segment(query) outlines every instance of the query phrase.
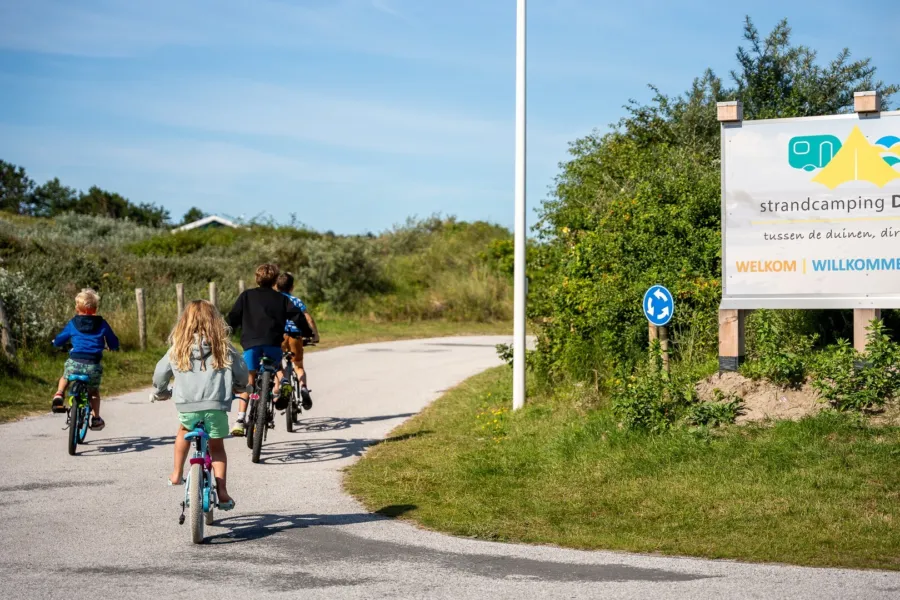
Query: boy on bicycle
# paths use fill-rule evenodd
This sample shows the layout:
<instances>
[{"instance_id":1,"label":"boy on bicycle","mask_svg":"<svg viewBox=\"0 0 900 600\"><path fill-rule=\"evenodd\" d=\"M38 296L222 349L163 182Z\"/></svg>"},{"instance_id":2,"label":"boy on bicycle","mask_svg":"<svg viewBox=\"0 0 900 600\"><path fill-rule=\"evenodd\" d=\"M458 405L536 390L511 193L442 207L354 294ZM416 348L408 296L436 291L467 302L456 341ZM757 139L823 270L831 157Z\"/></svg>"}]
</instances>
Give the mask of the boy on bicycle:
<instances>
[{"instance_id":1,"label":"boy on bicycle","mask_svg":"<svg viewBox=\"0 0 900 600\"><path fill-rule=\"evenodd\" d=\"M301 384L302 409L309 411L312 407L312 401L307 384L307 376L303 363L303 338L300 331L292 321L287 321L282 346L282 352L291 352L293 367ZM319 334L315 321L303 301L291 294L294 288L294 276L287 271L279 275L276 284L276 290L284 295L298 308L303 311L306 321L313 333L312 340L314 344L319 342ZM282 386L286 384L286 379L282 381ZM284 377L288 377L285 372Z\"/></svg>"},{"instance_id":2,"label":"boy on bicycle","mask_svg":"<svg viewBox=\"0 0 900 600\"><path fill-rule=\"evenodd\" d=\"M66 412L63 400L64 395L69 383L68 378L76 374L85 375L89 378L87 383L90 390L92 415L90 429L98 431L105 427L105 423L100 416L100 396L99 391L103 370L101 362L105 347L113 351L118 350L119 341L108 323L101 317L96 314L99 307L100 297L93 289L85 288L75 296L76 316L69 321L63 330L52 342L54 346L61 347L69 341L73 345L65 364L63 376L59 379L57 391L53 398L51 408L52 412Z\"/></svg>"},{"instance_id":3,"label":"boy on bicycle","mask_svg":"<svg viewBox=\"0 0 900 600\"><path fill-rule=\"evenodd\" d=\"M263 264L256 269L256 281L258 287L246 290L239 296L227 317L228 324L234 329L241 328L241 344L244 349L243 356L249 372L249 387L253 387L256 380L257 368L262 357L266 356L276 364L280 364L283 356L281 347L286 323L292 320L300 331L312 335L302 310L298 308L286 297L273 288L280 273L278 267L273 264ZM245 392L240 395L238 418L230 431L233 436L243 436L245 432L245 419L249 393ZM281 374L280 369L276 376L274 394L279 393Z\"/></svg>"}]
</instances>

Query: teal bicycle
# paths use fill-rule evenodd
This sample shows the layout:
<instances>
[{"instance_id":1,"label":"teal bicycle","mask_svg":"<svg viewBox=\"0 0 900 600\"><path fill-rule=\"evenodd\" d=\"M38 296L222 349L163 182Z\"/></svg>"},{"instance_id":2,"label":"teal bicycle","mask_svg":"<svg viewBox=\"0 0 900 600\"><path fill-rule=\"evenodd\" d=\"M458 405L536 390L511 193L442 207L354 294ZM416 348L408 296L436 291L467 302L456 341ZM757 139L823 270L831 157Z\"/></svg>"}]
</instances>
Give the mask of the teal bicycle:
<instances>
[{"instance_id":1,"label":"teal bicycle","mask_svg":"<svg viewBox=\"0 0 900 600\"><path fill-rule=\"evenodd\" d=\"M185 509L189 509L190 515L192 542L196 544L202 543L204 539L204 525L212 525L214 518L214 510L218 503L215 477L212 468L212 459L208 449L208 442L209 436L205 429L205 424L201 420L195 426L193 430L184 435L185 439L192 443L193 450L189 459L190 468L185 485L185 495L182 505L182 513L179 518L179 524L183 524L185 520Z\"/></svg>"},{"instance_id":2,"label":"teal bicycle","mask_svg":"<svg viewBox=\"0 0 900 600\"><path fill-rule=\"evenodd\" d=\"M192 430L185 434L184 439L191 443L192 450L189 456L190 469L184 483L185 495L181 504L182 510L178 524L183 525L186 520L185 511L189 509L192 543L199 544L204 541L204 525L213 525L215 508L219 506L216 481L212 466L212 458L208 446L209 435L203 421L198 421ZM150 403L170 399L172 394L171 389L150 394Z\"/></svg>"},{"instance_id":3,"label":"teal bicycle","mask_svg":"<svg viewBox=\"0 0 900 600\"><path fill-rule=\"evenodd\" d=\"M84 442L89 427L91 408L90 400L91 394L88 384L89 376L82 374L74 374L67 377L69 384L67 398L69 407L67 413L67 427L69 431L68 440L68 454L75 456L77 445Z\"/></svg>"}]
</instances>

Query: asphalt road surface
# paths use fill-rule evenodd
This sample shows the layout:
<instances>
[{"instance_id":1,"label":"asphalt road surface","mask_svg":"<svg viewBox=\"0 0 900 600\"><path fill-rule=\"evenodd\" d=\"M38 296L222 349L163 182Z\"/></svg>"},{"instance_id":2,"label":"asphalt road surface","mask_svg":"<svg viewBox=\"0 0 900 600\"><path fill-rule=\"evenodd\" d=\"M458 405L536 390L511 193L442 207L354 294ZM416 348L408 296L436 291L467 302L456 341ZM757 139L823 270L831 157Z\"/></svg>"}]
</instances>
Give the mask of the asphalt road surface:
<instances>
[{"instance_id":1,"label":"asphalt road surface","mask_svg":"<svg viewBox=\"0 0 900 600\"><path fill-rule=\"evenodd\" d=\"M104 403L107 428L91 433L75 458L67 455L63 415L49 415L0 426L0 598L116 598L301 598L315 599L362 598L641 598L900 598L900 573L802 568L500 544L445 536L369 513L341 490L341 470L405 419L465 378L499 362L493 345L509 338L469 337L358 345L307 355L315 406L295 433L286 433L281 420L267 438L260 464L252 464L244 439L228 439L229 489L238 504L232 513L217 513L218 521L207 529L209 544L192 545L188 525L178 525L183 487L167 487L176 417L172 402L149 404L146 392L125 395Z\"/></svg>"}]
</instances>

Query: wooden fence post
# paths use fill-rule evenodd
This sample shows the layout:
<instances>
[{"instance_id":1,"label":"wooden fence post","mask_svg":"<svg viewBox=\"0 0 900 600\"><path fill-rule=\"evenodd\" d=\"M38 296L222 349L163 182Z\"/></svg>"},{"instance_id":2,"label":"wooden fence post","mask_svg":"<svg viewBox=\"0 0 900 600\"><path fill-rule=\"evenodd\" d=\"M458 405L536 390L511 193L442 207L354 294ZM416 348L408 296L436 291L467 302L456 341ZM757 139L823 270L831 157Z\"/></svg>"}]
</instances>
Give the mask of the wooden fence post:
<instances>
[{"instance_id":1,"label":"wooden fence post","mask_svg":"<svg viewBox=\"0 0 900 600\"><path fill-rule=\"evenodd\" d=\"M245 283L243 279L239 279L238 284L239 294L244 292L245 290Z\"/></svg>"},{"instance_id":2,"label":"wooden fence post","mask_svg":"<svg viewBox=\"0 0 900 600\"><path fill-rule=\"evenodd\" d=\"M9 319L5 308L5 304L0 299L0 344L2 344L2 349L7 358L11 359L15 358L16 351L15 344L11 331Z\"/></svg>"},{"instance_id":3,"label":"wooden fence post","mask_svg":"<svg viewBox=\"0 0 900 600\"><path fill-rule=\"evenodd\" d=\"M140 348L142 350L146 350L146 316L143 289L138 287L136 290L136 296L138 319L138 328Z\"/></svg>"},{"instance_id":4,"label":"wooden fence post","mask_svg":"<svg viewBox=\"0 0 900 600\"><path fill-rule=\"evenodd\" d=\"M215 282L209 282L209 300L214 306L218 307L217 298L217 290Z\"/></svg>"},{"instance_id":5,"label":"wooden fence post","mask_svg":"<svg viewBox=\"0 0 900 600\"><path fill-rule=\"evenodd\" d=\"M664 372L669 373L669 346L668 331L666 326L657 326L649 322L649 339L650 347L652 350L654 341L658 340L660 344L662 363Z\"/></svg>"},{"instance_id":6,"label":"wooden fence post","mask_svg":"<svg viewBox=\"0 0 900 600\"><path fill-rule=\"evenodd\" d=\"M178 316L180 317L184 310L184 283L177 283L176 286L177 303L178 311Z\"/></svg>"},{"instance_id":7,"label":"wooden fence post","mask_svg":"<svg viewBox=\"0 0 900 600\"><path fill-rule=\"evenodd\" d=\"M745 354L745 321L747 310L719 310L719 371L737 371L743 362Z\"/></svg>"},{"instance_id":8,"label":"wooden fence post","mask_svg":"<svg viewBox=\"0 0 900 600\"><path fill-rule=\"evenodd\" d=\"M881 309L854 309L854 323L853 327L854 347L858 352L863 353L866 351L868 330L867 329L872 321L881 319Z\"/></svg>"},{"instance_id":9,"label":"wooden fence post","mask_svg":"<svg viewBox=\"0 0 900 600\"><path fill-rule=\"evenodd\" d=\"M658 332L660 343L662 356L663 370L667 373L669 373L669 343L667 327L663 326L659 328Z\"/></svg>"}]
</instances>

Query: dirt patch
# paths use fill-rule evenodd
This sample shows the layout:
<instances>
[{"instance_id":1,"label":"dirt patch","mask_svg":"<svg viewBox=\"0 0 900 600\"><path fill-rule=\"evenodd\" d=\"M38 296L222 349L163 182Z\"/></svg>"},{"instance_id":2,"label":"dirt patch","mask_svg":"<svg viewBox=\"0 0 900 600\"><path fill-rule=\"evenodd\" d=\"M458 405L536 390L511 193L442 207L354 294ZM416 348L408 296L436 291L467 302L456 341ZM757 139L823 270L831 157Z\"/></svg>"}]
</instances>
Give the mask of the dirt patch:
<instances>
[{"instance_id":1,"label":"dirt patch","mask_svg":"<svg viewBox=\"0 0 900 600\"><path fill-rule=\"evenodd\" d=\"M720 390L726 397L733 393L743 399L743 413L736 420L737 424L769 420L798 420L806 416L815 414L828 406L822 402L818 393L808 382L798 389L786 389L766 381L754 381L736 373L719 373L711 376L696 385L696 390L701 400L709 402L715 400L715 389Z\"/></svg>"}]
</instances>

